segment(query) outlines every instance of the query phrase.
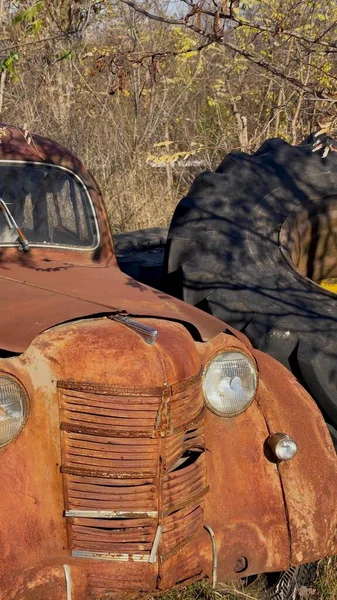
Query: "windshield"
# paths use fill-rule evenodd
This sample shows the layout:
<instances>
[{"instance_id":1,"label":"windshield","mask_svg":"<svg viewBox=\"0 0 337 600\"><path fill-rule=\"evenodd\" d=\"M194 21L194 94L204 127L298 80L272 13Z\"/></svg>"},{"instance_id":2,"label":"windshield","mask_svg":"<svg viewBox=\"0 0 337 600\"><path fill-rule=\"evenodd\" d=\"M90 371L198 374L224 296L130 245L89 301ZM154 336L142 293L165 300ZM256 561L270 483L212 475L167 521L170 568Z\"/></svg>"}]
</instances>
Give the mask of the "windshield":
<instances>
[{"instance_id":1,"label":"windshield","mask_svg":"<svg viewBox=\"0 0 337 600\"><path fill-rule=\"evenodd\" d=\"M98 245L98 233L94 210L89 196L86 189L80 180L69 171L60 167L26 163L22 164L5 162L0 164L0 197L7 207L21 231L31 246L39 246L43 245L69 247L94 248ZM0 213L0 246L17 245L18 241L18 231L10 222L4 211Z\"/></svg>"}]
</instances>

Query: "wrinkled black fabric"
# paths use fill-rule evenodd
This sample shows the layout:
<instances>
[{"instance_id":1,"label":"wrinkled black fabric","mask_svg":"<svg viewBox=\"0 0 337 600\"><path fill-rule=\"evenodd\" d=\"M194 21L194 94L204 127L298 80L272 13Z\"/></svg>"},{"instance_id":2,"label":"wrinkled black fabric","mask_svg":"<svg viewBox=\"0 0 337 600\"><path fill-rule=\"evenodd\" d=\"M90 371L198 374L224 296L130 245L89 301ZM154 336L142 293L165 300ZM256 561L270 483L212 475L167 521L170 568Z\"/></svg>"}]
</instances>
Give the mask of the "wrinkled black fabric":
<instances>
[{"instance_id":1,"label":"wrinkled black fabric","mask_svg":"<svg viewBox=\"0 0 337 600\"><path fill-rule=\"evenodd\" d=\"M215 172L206 172L197 177L187 195L178 205L173 217L169 232L165 258L164 287L178 297L207 311L245 332L256 347L274 356L294 372L317 401L328 420L337 428L337 298L307 280L288 265L280 249L279 230L284 220L290 213L309 201L318 202L321 197L337 194L337 153L331 152L324 160L319 153L312 153L312 136L299 146L293 146L279 139L268 140L254 155L230 153Z\"/></svg>"}]
</instances>

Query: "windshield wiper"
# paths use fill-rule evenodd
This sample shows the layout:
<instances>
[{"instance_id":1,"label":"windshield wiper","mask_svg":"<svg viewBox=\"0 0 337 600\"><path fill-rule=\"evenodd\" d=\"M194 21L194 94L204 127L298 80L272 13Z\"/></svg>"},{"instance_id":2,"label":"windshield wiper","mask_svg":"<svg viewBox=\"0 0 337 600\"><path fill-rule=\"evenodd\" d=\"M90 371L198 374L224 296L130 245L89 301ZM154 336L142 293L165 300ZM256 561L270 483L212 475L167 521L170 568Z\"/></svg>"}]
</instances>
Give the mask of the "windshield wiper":
<instances>
[{"instance_id":1,"label":"windshield wiper","mask_svg":"<svg viewBox=\"0 0 337 600\"><path fill-rule=\"evenodd\" d=\"M27 239L17 224L14 218L3 199L0 197L0 209L3 213L10 229L13 229L17 232L19 240L19 245L20 249L24 252L29 252L30 248L30 245Z\"/></svg>"}]
</instances>

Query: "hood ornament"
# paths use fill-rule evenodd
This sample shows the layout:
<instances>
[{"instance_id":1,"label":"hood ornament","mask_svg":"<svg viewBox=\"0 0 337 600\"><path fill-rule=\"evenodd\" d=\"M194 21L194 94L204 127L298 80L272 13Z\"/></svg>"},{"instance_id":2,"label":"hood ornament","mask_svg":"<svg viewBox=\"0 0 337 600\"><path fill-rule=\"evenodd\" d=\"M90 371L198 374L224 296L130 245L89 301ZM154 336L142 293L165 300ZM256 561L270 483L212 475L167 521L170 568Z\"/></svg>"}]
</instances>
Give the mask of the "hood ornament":
<instances>
[{"instance_id":1,"label":"hood ornament","mask_svg":"<svg viewBox=\"0 0 337 600\"><path fill-rule=\"evenodd\" d=\"M110 318L125 325L140 335L144 340L144 341L150 345L152 345L155 343L158 336L158 332L156 329L141 323L127 316L118 314L113 316L109 317Z\"/></svg>"}]
</instances>

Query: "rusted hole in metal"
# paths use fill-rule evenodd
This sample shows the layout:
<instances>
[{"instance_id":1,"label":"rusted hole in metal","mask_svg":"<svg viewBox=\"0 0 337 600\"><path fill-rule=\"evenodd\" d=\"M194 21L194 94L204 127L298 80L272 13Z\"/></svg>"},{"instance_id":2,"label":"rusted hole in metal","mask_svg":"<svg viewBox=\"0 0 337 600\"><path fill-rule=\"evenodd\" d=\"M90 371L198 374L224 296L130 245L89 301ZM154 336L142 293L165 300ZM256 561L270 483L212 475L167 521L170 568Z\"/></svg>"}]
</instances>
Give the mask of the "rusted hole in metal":
<instances>
[{"instance_id":1,"label":"rusted hole in metal","mask_svg":"<svg viewBox=\"0 0 337 600\"><path fill-rule=\"evenodd\" d=\"M176 472L185 468L195 463L199 457L204 451L204 449L197 449L195 450L188 450L183 453L183 454L177 461L169 471L171 473Z\"/></svg>"},{"instance_id":2,"label":"rusted hole in metal","mask_svg":"<svg viewBox=\"0 0 337 600\"><path fill-rule=\"evenodd\" d=\"M245 571L248 567L248 560L245 556L241 556L237 558L234 568L234 571L237 573L241 573Z\"/></svg>"}]
</instances>

